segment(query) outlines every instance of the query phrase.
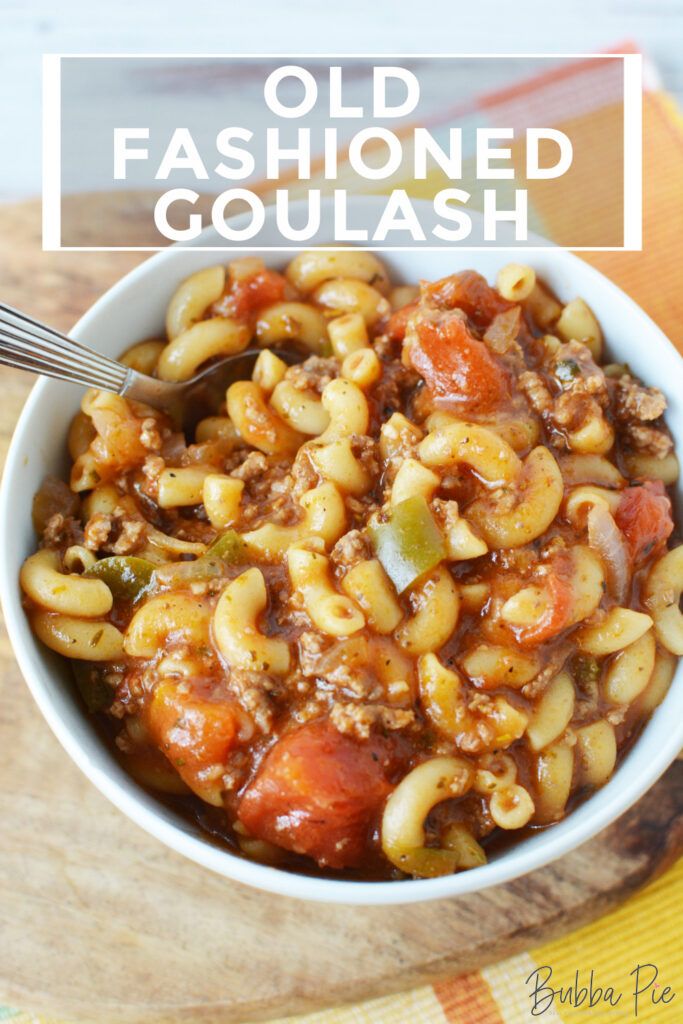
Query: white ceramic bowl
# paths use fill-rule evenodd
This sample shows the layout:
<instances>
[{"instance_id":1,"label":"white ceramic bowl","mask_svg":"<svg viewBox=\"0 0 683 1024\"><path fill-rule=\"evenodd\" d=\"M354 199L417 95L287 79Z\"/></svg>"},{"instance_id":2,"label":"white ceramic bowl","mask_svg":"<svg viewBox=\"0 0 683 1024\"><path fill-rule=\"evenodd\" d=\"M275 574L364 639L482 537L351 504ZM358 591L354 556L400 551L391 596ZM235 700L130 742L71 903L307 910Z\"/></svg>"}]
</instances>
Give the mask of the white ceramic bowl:
<instances>
[{"instance_id":1,"label":"white ceramic bowl","mask_svg":"<svg viewBox=\"0 0 683 1024\"><path fill-rule=\"evenodd\" d=\"M612 780L562 822L509 849L479 869L437 879L371 883L323 879L294 874L243 859L207 841L199 829L155 800L126 774L97 735L74 693L68 664L36 642L22 610L17 579L22 561L36 546L30 517L31 499L46 475L66 472L65 435L82 393L78 387L43 379L34 388L20 417L7 458L0 499L0 586L8 630L20 668L43 715L66 751L100 791L131 819L173 849L216 872L264 890L304 899L351 904L393 904L434 899L477 891L518 877L563 855L601 831L646 792L683 748L683 671L679 668L669 693L619 767ZM548 247L526 257L564 301L580 294L595 310L615 358L628 363L649 384L662 386L669 400L667 420L681 452L683 448L683 397L680 356L655 324L616 286L574 255ZM102 296L71 332L73 336L114 357L134 341L160 333L167 304L177 284L191 272L229 257L214 251L192 251L170 248L143 263ZM521 254L496 251L469 253L445 250L436 252L402 251L384 254L392 274L399 280L435 279L470 265L492 280L501 265ZM353 200L353 224L376 220L382 199L368 198ZM278 244L272 214L269 210L264 244ZM278 268L291 258L288 253L265 254L266 262ZM210 229L197 244L213 244L216 237Z\"/></svg>"}]
</instances>

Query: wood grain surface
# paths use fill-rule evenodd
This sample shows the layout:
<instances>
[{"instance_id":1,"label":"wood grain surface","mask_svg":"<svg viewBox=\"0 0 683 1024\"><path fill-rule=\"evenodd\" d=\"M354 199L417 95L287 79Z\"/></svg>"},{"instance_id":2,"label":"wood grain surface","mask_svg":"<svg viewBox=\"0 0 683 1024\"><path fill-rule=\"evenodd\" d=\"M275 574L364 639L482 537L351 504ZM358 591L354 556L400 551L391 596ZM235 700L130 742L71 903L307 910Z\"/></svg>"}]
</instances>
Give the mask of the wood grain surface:
<instances>
[{"instance_id":1,"label":"wood grain surface","mask_svg":"<svg viewBox=\"0 0 683 1024\"><path fill-rule=\"evenodd\" d=\"M23 684L3 629L0 646L0 1001L67 1019L135 1024L261 1020L393 992L494 962L574 928L611 909L669 865L683 849L683 763L679 761L636 807L600 836L554 865L503 887L456 900L407 907L351 908L310 904L264 894L220 878L174 854L132 824L92 787L57 744ZM45 254L40 251L38 203L0 209L0 298L66 329L98 295L141 259L133 254ZM0 433L3 455L31 380L12 371L1 372Z\"/></svg>"}]
</instances>

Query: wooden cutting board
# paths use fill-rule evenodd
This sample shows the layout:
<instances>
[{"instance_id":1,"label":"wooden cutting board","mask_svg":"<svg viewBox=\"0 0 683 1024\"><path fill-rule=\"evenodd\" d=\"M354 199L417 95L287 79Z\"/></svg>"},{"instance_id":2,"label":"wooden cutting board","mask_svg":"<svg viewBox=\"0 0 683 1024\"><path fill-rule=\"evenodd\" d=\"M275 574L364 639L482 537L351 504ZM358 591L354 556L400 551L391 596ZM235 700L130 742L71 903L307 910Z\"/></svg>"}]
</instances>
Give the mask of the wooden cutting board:
<instances>
[{"instance_id":1,"label":"wooden cutting board","mask_svg":"<svg viewBox=\"0 0 683 1024\"><path fill-rule=\"evenodd\" d=\"M43 721L22 680L3 629L0 642L0 1001L67 1019L172 1024L177 1021L218 1022L261 1020L394 992L494 962L574 928L611 909L673 862L683 849L683 763L679 761L636 807L595 840L549 867L503 887L456 900L407 907L353 908L309 904L260 893L223 879L181 858L141 831L103 798L69 760ZM38 203L0 209L0 298L66 330L101 292L141 259L140 254L41 253ZM31 380L16 371L1 372L0 439L2 458ZM120 223L130 217L134 197L124 197Z\"/></svg>"}]
</instances>

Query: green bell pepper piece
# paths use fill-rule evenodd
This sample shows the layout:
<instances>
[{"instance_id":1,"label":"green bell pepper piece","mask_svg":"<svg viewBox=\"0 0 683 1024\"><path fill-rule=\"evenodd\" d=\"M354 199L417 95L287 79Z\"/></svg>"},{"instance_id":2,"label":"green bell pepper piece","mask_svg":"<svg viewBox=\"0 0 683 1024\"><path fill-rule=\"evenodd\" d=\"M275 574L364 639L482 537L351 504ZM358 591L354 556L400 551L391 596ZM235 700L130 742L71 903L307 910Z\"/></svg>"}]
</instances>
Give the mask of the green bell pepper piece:
<instances>
[{"instance_id":1,"label":"green bell pepper piece","mask_svg":"<svg viewBox=\"0 0 683 1024\"><path fill-rule=\"evenodd\" d=\"M144 558L133 556L111 556L98 561L83 575L91 577L102 579L110 589L115 600L133 603L139 599L145 591L149 588L156 565L152 562Z\"/></svg>"},{"instance_id":2,"label":"green bell pepper piece","mask_svg":"<svg viewBox=\"0 0 683 1024\"><path fill-rule=\"evenodd\" d=\"M193 581L202 581L224 576L226 565L238 564L242 559L247 547L238 533L232 529L223 534L196 560L169 563L156 567L152 583L153 587L176 587L186 585Z\"/></svg>"},{"instance_id":3,"label":"green bell pepper piece","mask_svg":"<svg viewBox=\"0 0 683 1024\"><path fill-rule=\"evenodd\" d=\"M447 556L444 539L424 496L414 496L404 500L392 508L389 520L369 529L375 554L400 594L421 577L437 566Z\"/></svg>"},{"instance_id":4,"label":"green bell pepper piece","mask_svg":"<svg viewBox=\"0 0 683 1024\"><path fill-rule=\"evenodd\" d=\"M165 585L178 585L191 580L206 579L221 575L225 564L237 564L245 552L245 545L238 533L229 530L216 540L200 558L192 561L183 561L160 566L146 559L134 556L113 556L99 560L83 575L101 579L109 586L115 600L134 603L149 590L161 583Z\"/></svg>"},{"instance_id":5,"label":"green bell pepper piece","mask_svg":"<svg viewBox=\"0 0 683 1024\"><path fill-rule=\"evenodd\" d=\"M240 562L244 555L246 546L240 535L235 530L228 530L223 534L217 538L202 557L208 559L219 558L227 564L236 564Z\"/></svg>"},{"instance_id":6,"label":"green bell pepper piece","mask_svg":"<svg viewBox=\"0 0 683 1024\"><path fill-rule=\"evenodd\" d=\"M93 714L107 710L113 702L115 691L113 687L104 681L100 667L94 663L72 660L72 667L77 687L88 711Z\"/></svg>"},{"instance_id":7,"label":"green bell pepper piece","mask_svg":"<svg viewBox=\"0 0 683 1024\"><path fill-rule=\"evenodd\" d=\"M591 656L578 654L574 658L572 664L572 671L576 682L581 689L588 693L596 690L599 684L602 669L597 659Z\"/></svg>"}]
</instances>

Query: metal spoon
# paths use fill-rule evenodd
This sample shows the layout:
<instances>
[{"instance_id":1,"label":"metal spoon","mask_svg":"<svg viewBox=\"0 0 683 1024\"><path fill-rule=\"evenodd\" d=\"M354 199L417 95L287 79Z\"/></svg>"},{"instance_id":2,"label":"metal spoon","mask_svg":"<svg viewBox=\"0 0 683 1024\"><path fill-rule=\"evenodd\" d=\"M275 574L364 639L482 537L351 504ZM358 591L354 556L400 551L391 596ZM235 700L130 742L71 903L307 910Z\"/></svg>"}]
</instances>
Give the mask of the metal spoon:
<instances>
[{"instance_id":1,"label":"metal spoon","mask_svg":"<svg viewBox=\"0 0 683 1024\"><path fill-rule=\"evenodd\" d=\"M217 409L224 399L227 387L235 381L249 377L260 351L254 348L223 358L189 380L177 383L160 380L134 370L75 341L55 330L6 305L0 304L0 364L111 392L167 412L176 417L186 430L192 431L199 419L209 411ZM277 354L289 364L303 361L305 355L283 348Z\"/></svg>"}]
</instances>

